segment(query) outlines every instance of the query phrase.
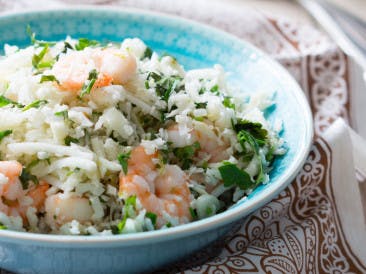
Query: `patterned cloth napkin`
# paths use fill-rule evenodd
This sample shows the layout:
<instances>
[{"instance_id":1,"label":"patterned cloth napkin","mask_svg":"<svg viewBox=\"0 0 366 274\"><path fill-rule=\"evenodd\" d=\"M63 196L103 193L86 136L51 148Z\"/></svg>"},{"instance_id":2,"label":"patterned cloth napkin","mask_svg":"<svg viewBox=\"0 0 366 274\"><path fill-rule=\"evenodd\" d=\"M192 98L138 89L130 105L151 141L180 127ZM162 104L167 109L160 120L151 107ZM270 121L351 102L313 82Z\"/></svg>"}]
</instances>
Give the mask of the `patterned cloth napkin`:
<instances>
[{"instance_id":1,"label":"patterned cloth napkin","mask_svg":"<svg viewBox=\"0 0 366 274\"><path fill-rule=\"evenodd\" d=\"M306 162L292 184L265 206L242 220L225 239L217 242L205 249L180 262L163 269L158 273L241 273L245 272L288 273L366 273L366 141L352 130L354 117L363 117L365 109L353 107L355 99L362 97L358 85L352 82L355 71L350 58L344 53L323 33L313 25L298 24L283 17L273 16L251 9L223 3L204 0L171 1L167 0L155 1L151 0L93 1L84 0L82 3L127 6L160 11L186 17L220 28L252 43L281 62L301 85L308 99L313 112L315 131L314 143ZM73 1L0 1L0 6L4 9L16 10L26 7L34 8L36 3L42 2L42 7L69 4Z\"/></svg>"}]
</instances>

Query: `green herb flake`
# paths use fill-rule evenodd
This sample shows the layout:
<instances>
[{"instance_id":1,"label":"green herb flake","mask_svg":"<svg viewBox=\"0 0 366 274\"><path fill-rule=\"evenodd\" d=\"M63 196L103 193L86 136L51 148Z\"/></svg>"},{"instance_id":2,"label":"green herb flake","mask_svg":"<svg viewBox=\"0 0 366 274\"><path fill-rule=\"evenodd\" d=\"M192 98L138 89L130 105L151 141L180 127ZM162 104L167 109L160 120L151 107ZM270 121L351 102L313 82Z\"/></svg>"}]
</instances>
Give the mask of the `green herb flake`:
<instances>
[{"instance_id":1,"label":"green herb flake","mask_svg":"<svg viewBox=\"0 0 366 274\"><path fill-rule=\"evenodd\" d=\"M166 222L166 227L168 228L172 227L172 225L169 221L167 224Z\"/></svg>"},{"instance_id":2,"label":"green herb flake","mask_svg":"<svg viewBox=\"0 0 366 274\"><path fill-rule=\"evenodd\" d=\"M39 65L46 54L49 48L50 47L46 44L40 52L39 54L34 54L32 58L32 64L34 68L38 69L40 68Z\"/></svg>"},{"instance_id":3,"label":"green herb flake","mask_svg":"<svg viewBox=\"0 0 366 274\"><path fill-rule=\"evenodd\" d=\"M5 230L8 228L6 226L0 223L0 230Z\"/></svg>"},{"instance_id":4,"label":"green herb flake","mask_svg":"<svg viewBox=\"0 0 366 274\"><path fill-rule=\"evenodd\" d=\"M173 92L177 92L183 89L182 81L183 79L179 76L175 75L171 76L164 76L154 72L150 72L147 77L147 80L153 79L155 82L155 89L156 93L160 98L166 102L168 102L170 96Z\"/></svg>"},{"instance_id":5,"label":"green herb flake","mask_svg":"<svg viewBox=\"0 0 366 274\"><path fill-rule=\"evenodd\" d=\"M242 130L238 133L237 137L240 144L245 152L246 148L245 143L248 143L252 149L254 153L254 157L256 157L259 164L259 171L258 175L256 179L256 183L259 183L263 181L264 177L264 165L260 155L259 154L259 145L256 139L248 132L244 130Z\"/></svg>"},{"instance_id":6,"label":"green herb flake","mask_svg":"<svg viewBox=\"0 0 366 274\"><path fill-rule=\"evenodd\" d=\"M238 133L242 131L246 131L247 132L254 137L256 141L260 146L265 144L268 134L267 130L263 128L262 124L258 122L252 122L247 120L243 120L239 119L234 128Z\"/></svg>"},{"instance_id":7,"label":"green herb flake","mask_svg":"<svg viewBox=\"0 0 366 274\"><path fill-rule=\"evenodd\" d=\"M95 46L99 45L98 41L94 40L90 40L86 38L80 38L79 37L78 42L75 46L75 49L79 51L83 50L87 47Z\"/></svg>"},{"instance_id":8,"label":"green herb flake","mask_svg":"<svg viewBox=\"0 0 366 274\"><path fill-rule=\"evenodd\" d=\"M31 41L31 44L35 44L36 42L36 38L35 38L36 36L34 32L32 30L30 26L31 25L27 25L26 29L26 33L27 33Z\"/></svg>"},{"instance_id":9,"label":"green herb flake","mask_svg":"<svg viewBox=\"0 0 366 274\"><path fill-rule=\"evenodd\" d=\"M210 90L210 92L211 92L217 95L219 94L219 87L217 84L213 86Z\"/></svg>"},{"instance_id":10,"label":"green herb flake","mask_svg":"<svg viewBox=\"0 0 366 274\"><path fill-rule=\"evenodd\" d=\"M197 219L197 214L196 209L194 209L191 207L189 207L189 209L191 216L193 220Z\"/></svg>"},{"instance_id":11,"label":"green herb flake","mask_svg":"<svg viewBox=\"0 0 366 274\"><path fill-rule=\"evenodd\" d=\"M195 103L195 107L198 109L202 108L200 109L206 109L207 107L208 102L202 102L198 103Z\"/></svg>"},{"instance_id":12,"label":"green herb flake","mask_svg":"<svg viewBox=\"0 0 366 274\"><path fill-rule=\"evenodd\" d=\"M254 186L254 184L251 179L248 173L240 169L234 164L225 161L224 165L220 166L218 169L221 175L225 187L236 186L237 186L241 189L245 190L249 189Z\"/></svg>"},{"instance_id":13,"label":"green herb flake","mask_svg":"<svg viewBox=\"0 0 366 274\"><path fill-rule=\"evenodd\" d=\"M118 161L122 167L122 169L125 175L126 173L127 175L128 169L128 161L130 157L131 152L127 152L129 153L123 153L118 155L117 160L118 158Z\"/></svg>"},{"instance_id":14,"label":"green herb flake","mask_svg":"<svg viewBox=\"0 0 366 274\"><path fill-rule=\"evenodd\" d=\"M96 69L94 69L90 71L89 74L87 81L84 84L81 92L80 97L82 97L86 94L90 94L91 91L98 77L98 73Z\"/></svg>"},{"instance_id":15,"label":"green herb flake","mask_svg":"<svg viewBox=\"0 0 366 274\"><path fill-rule=\"evenodd\" d=\"M47 82L55 82L59 83L59 82L54 75L42 75L40 81L40 83Z\"/></svg>"},{"instance_id":16,"label":"green herb flake","mask_svg":"<svg viewBox=\"0 0 366 274\"><path fill-rule=\"evenodd\" d=\"M142 60L146 58L151 59L153 52L151 48L150 47L146 47L146 48L143 55L141 59L142 59Z\"/></svg>"},{"instance_id":17,"label":"green herb flake","mask_svg":"<svg viewBox=\"0 0 366 274\"><path fill-rule=\"evenodd\" d=\"M230 108L235 110L235 105L232 101L232 98L228 96L224 97L224 98L222 102L225 107Z\"/></svg>"},{"instance_id":18,"label":"green herb flake","mask_svg":"<svg viewBox=\"0 0 366 274\"><path fill-rule=\"evenodd\" d=\"M72 142L73 143L79 143L79 140L70 136L66 136L64 140L65 145L70 146Z\"/></svg>"},{"instance_id":19,"label":"green herb flake","mask_svg":"<svg viewBox=\"0 0 366 274\"><path fill-rule=\"evenodd\" d=\"M24 107L24 106L16 102L9 99L2 95L0 95L0 108L8 105L11 105L19 107Z\"/></svg>"},{"instance_id":20,"label":"green herb flake","mask_svg":"<svg viewBox=\"0 0 366 274\"><path fill-rule=\"evenodd\" d=\"M135 195L128 197L125 201L125 202L123 210L124 214L123 219L119 222L117 226L119 234L122 233L123 228L124 229L127 219L129 216L128 212L132 207L132 209L135 208L136 204L136 195Z\"/></svg>"},{"instance_id":21,"label":"green herb flake","mask_svg":"<svg viewBox=\"0 0 366 274\"><path fill-rule=\"evenodd\" d=\"M22 111L26 111L32 108L38 108L43 105L47 104L49 102L46 100L37 100L25 106L22 110Z\"/></svg>"},{"instance_id":22,"label":"green herb flake","mask_svg":"<svg viewBox=\"0 0 366 274\"><path fill-rule=\"evenodd\" d=\"M7 136L11 134L12 134L13 131L11 130L7 130L3 131L0 131L0 142Z\"/></svg>"},{"instance_id":23,"label":"green herb flake","mask_svg":"<svg viewBox=\"0 0 366 274\"><path fill-rule=\"evenodd\" d=\"M196 151L200 149L200 143L197 141L191 145L179 148L175 148L173 149L173 153L182 163L182 169L186 170L187 169L189 168L192 163L194 155L195 155Z\"/></svg>"},{"instance_id":24,"label":"green herb flake","mask_svg":"<svg viewBox=\"0 0 366 274\"><path fill-rule=\"evenodd\" d=\"M151 212L147 212L145 215L146 217L150 219L154 227L156 225L157 217L157 215L156 214Z\"/></svg>"},{"instance_id":25,"label":"green herb flake","mask_svg":"<svg viewBox=\"0 0 366 274\"><path fill-rule=\"evenodd\" d=\"M58 117L63 117L65 121L66 120L68 119L68 111L66 110L62 111L60 111L53 114Z\"/></svg>"},{"instance_id":26,"label":"green herb flake","mask_svg":"<svg viewBox=\"0 0 366 274\"><path fill-rule=\"evenodd\" d=\"M31 181L36 184L38 184L39 183L38 178L34 175L30 173L29 167L23 167L21 175L19 177L20 180L23 188L24 190L28 189L29 185L30 180Z\"/></svg>"}]
</instances>

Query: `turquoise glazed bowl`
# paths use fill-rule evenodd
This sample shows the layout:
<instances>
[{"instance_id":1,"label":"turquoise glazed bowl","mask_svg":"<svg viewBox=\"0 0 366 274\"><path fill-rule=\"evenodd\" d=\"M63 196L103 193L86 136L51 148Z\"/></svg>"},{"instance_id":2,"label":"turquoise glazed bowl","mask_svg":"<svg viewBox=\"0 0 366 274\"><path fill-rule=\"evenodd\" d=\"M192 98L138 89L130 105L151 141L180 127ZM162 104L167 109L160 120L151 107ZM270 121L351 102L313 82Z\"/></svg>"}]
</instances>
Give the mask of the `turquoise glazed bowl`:
<instances>
[{"instance_id":1,"label":"turquoise glazed bowl","mask_svg":"<svg viewBox=\"0 0 366 274\"><path fill-rule=\"evenodd\" d=\"M268 202L289 184L301 167L308 153L313 135L311 113L306 99L298 85L283 68L257 49L245 42L228 34L194 22L160 14L128 9L80 7L73 9L39 11L17 14L10 14L0 17L0 48L6 43L22 46L30 45L25 31L28 23L39 39L50 40L63 40L67 34L75 38L85 37L105 41L119 41L128 37L138 37L145 41L149 46L160 53L167 52L176 57L187 69L211 66L217 63L222 65L230 74L229 82L247 92L265 91L276 92L276 106L268 115L270 119L278 118L283 120L284 128L282 136L286 141L288 153L276 160L269 184L260 186L247 197L228 210L215 216L192 223L164 230L124 235L104 236L61 236L26 233L2 230L0 234L0 268L23 273L124 273L152 271L187 255L204 247L230 230L231 225Z\"/></svg>"}]
</instances>

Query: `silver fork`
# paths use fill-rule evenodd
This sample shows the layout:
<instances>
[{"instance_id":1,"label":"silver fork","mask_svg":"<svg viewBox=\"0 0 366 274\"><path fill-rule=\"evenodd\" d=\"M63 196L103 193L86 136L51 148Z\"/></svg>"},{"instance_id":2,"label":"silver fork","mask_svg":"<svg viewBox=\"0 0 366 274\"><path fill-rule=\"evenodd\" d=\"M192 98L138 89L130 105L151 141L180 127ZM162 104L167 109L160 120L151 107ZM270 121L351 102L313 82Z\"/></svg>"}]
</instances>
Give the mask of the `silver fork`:
<instances>
[{"instance_id":1,"label":"silver fork","mask_svg":"<svg viewBox=\"0 0 366 274\"><path fill-rule=\"evenodd\" d=\"M314 18L342 49L346 53L350 56L354 57L357 62L362 66L364 71L366 71L366 22L359 19L347 12L324 0L297 0Z\"/></svg>"}]
</instances>

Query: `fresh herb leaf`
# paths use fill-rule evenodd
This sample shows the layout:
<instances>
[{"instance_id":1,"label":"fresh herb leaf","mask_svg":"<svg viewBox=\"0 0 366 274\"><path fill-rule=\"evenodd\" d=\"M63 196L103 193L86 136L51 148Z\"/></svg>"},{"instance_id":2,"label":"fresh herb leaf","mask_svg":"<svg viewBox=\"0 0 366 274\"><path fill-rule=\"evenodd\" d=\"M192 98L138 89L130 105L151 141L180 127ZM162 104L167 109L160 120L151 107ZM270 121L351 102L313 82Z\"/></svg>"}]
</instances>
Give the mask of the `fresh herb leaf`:
<instances>
[{"instance_id":1,"label":"fresh herb leaf","mask_svg":"<svg viewBox=\"0 0 366 274\"><path fill-rule=\"evenodd\" d=\"M60 111L53 114L58 117L63 117L65 121L66 120L68 119L68 111L66 110L62 111Z\"/></svg>"},{"instance_id":2,"label":"fresh herb leaf","mask_svg":"<svg viewBox=\"0 0 366 274\"><path fill-rule=\"evenodd\" d=\"M198 103L195 103L196 108L199 109L199 108L206 109L208 103L206 102L202 102Z\"/></svg>"},{"instance_id":3,"label":"fresh herb leaf","mask_svg":"<svg viewBox=\"0 0 366 274\"><path fill-rule=\"evenodd\" d=\"M54 75L42 75L40 81L40 83L51 81L49 82L55 82L59 83L59 82Z\"/></svg>"},{"instance_id":4,"label":"fresh herb leaf","mask_svg":"<svg viewBox=\"0 0 366 274\"><path fill-rule=\"evenodd\" d=\"M40 62L37 67L38 69L51 68L53 67L51 66L53 66L55 62L54 60L52 60L48 61Z\"/></svg>"},{"instance_id":5,"label":"fresh herb leaf","mask_svg":"<svg viewBox=\"0 0 366 274\"><path fill-rule=\"evenodd\" d=\"M90 40L86 38L79 38L78 42L75 46L75 49L79 51L80 51L86 48L86 47L95 46L99 44L98 41L94 40Z\"/></svg>"},{"instance_id":6,"label":"fresh herb leaf","mask_svg":"<svg viewBox=\"0 0 366 274\"><path fill-rule=\"evenodd\" d=\"M189 207L189 209L191 216L193 220L197 219L197 214L196 209L195 209L191 207Z\"/></svg>"},{"instance_id":7,"label":"fresh herb leaf","mask_svg":"<svg viewBox=\"0 0 366 274\"><path fill-rule=\"evenodd\" d=\"M239 119L234 128L238 133L242 131L245 131L252 135L256 140L257 143L261 146L265 144L265 140L267 139L268 134L267 130L263 128L262 124L257 122L252 122L247 120L243 120Z\"/></svg>"},{"instance_id":8,"label":"fresh herb leaf","mask_svg":"<svg viewBox=\"0 0 366 274\"><path fill-rule=\"evenodd\" d=\"M132 208L132 211L136 206L136 195L135 195L128 197L125 201L125 202L123 210L124 215L122 220L119 222L117 226L119 233L121 233L125 226L127 219L129 216L129 212Z\"/></svg>"},{"instance_id":9,"label":"fresh herb leaf","mask_svg":"<svg viewBox=\"0 0 366 274\"><path fill-rule=\"evenodd\" d=\"M6 131L1 131L0 134L0 143L3 139L4 138L12 133L12 130L4 130Z\"/></svg>"},{"instance_id":10,"label":"fresh herb leaf","mask_svg":"<svg viewBox=\"0 0 366 274\"><path fill-rule=\"evenodd\" d=\"M168 228L172 227L172 226L171 222L167 222L169 223L166 223L166 227Z\"/></svg>"},{"instance_id":11,"label":"fresh herb leaf","mask_svg":"<svg viewBox=\"0 0 366 274\"><path fill-rule=\"evenodd\" d=\"M18 103L7 98L2 95L0 95L0 108L5 106L7 105L11 105L19 107L24 107L24 106Z\"/></svg>"},{"instance_id":12,"label":"fresh herb leaf","mask_svg":"<svg viewBox=\"0 0 366 274\"><path fill-rule=\"evenodd\" d=\"M21 175L20 174L19 178L20 179L23 189L28 189L30 180L31 181L36 184L40 183L39 182L38 179L35 175L31 174L29 170L31 168L27 167L23 167Z\"/></svg>"},{"instance_id":13,"label":"fresh herb leaf","mask_svg":"<svg viewBox=\"0 0 366 274\"><path fill-rule=\"evenodd\" d=\"M6 226L1 223L0 224L0 230L5 230L8 228Z\"/></svg>"},{"instance_id":14,"label":"fresh herb leaf","mask_svg":"<svg viewBox=\"0 0 366 274\"><path fill-rule=\"evenodd\" d=\"M47 104L49 102L46 100L37 100L25 106L22 110L22 111L26 111L32 108L38 108L43 105Z\"/></svg>"},{"instance_id":15,"label":"fresh herb leaf","mask_svg":"<svg viewBox=\"0 0 366 274\"><path fill-rule=\"evenodd\" d=\"M264 177L264 168L263 163L261 157L259 153L259 144L258 144L256 139L248 132L244 130L242 130L238 133L237 137L240 144L245 152L246 148L245 143L248 143L252 149L254 153L254 157L256 157L259 164L259 172L255 183L259 183L263 181Z\"/></svg>"},{"instance_id":16,"label":"fresh herb leaf","mask_svg":"<svg viewBox=\"0 0 366 274\"><path fill-rule=\"evenodd\" d=\"M249 189L254 186L254 182L252 182L251 178L248 173L247 173L243 170L239 169L236 165L225 161L224 165L220 166L218 169L220 173L224 183L224 187L237 186L241 189L245 190Z\"/></svg>"},{"instance_id":17,"label":"fresh herb leaf","mask_svg":"<svg viewBox=\"0 0 366 274\"><path fill-rule=\"evenodd\" d=\"M39 69L39 65L47 52L49 47L47 43L40 52L39 54L34 54L32 58L32 64L34 68Z\"/></svg>"},{"instance_id":18,"label":"fresh herb leaf","mask_svg":"<svg viewBox=\"0 0 366 274\"><path fill-rule=\"evenodd\" d=\"M225 96L222 102L225 107L230 108L235 110L235 105L232 101L232 98L228 96Z\"/></svg>"},{"instance_id":19,"label":"fresh herb leaf","mask_svg":"<svg viewBox=\"0 0 366 274\"><path fill-rule=\"evenodd\" d=\"M146 58L150 59L153 53L152 49L150 47L146 47L146 48L142 57L142 60Z\"/></svg>"},{"instance_id":20,"label":"fresh herb leaf","mask_svg":"<svg viewBox=\"0 0 366 274\"><path fill-rule=\"evenodd\" d=\"M64 43L64 47L61 53L66 53L67 51L67 49L73 49L73 48L69 43L65 41Z\"/></svg>"},{"instance_id":21,"label":"fresh herb leaf","mask_svg":"<svg viewBox=\"0 0 366 274\"><path fill-rule=\"evenodd\" d=\"M81 92L80 97L82 97L86 94L89 94L95 83L98 77L98 71L97 73L96 69L94 69L90 71L89 74L87 81L84 84Z\"/></svg>"},{"instance_id":22,"label":"fresh herb leaf","mask_svg":"<svg viewBox=\"0 0 366 274\"><path fill-rule=\"evenodd\" d=\"M55 45L56 43L57 42L53 42L38 40L36 39L36 35L35 32L33 32L29 24L28 26L27 24L26 31L31 41L31 44L37 46Z\"/></svg>"},{"instance_id":23,"label":"fresh herb leaf","mask_svg":"<svg viewBox=\"0 0 366 274\"><path fill-rule=\"evenodd\" d=\"M200 143L197 141L191 145L183 147L173 149L173 153L182 163L181 165L183 170L184 170L188 169L191 165L193 161L193 159L192 159L196 152L196 151L200 149Z\"/></svg>"},{"instance_id":24,"label":"fresh herb leaf","mask_svg":"<svg viewBox=\"0 0 366 274\"><path fill-rule=\"evenodd\" d=\"M128 170L128 161L130 157L131 152L126 153L120 154L118 156L118 160L120 164L122 167L124 174L127 174Z\"/></svg>"},{"instance_id":25,"label":"fresh herb leaf","mask_svg":"<svg viewBox=\"0 0 366 274\"><path fill-rule=\"evenodd\" d=\"M215 93L213 94L219 95L219 87L217 84L213 86L210 90L210 92Z\"/></svg>"},{"instance_id":26,"label":"fresh herb leaf","mask_svg":"<svg viewBox=\"0 0 366 274\"><path fill-rule=\"evenodd\" d=\"M72 142L73 143L79 143L79 140L70 136L66 136L64 140L65 145L70 146Z\"/></svg>"},{"instance_id":27,"label":"fresh herb leaf","mask_svg":"<svg viewBox=\"0 0 366 274\"><path fill-rule=\"evenodd\" d=\"M157 217L157 215L156 214L151 212L147 212L145 215L146 217L150 219L154 227L156 225Z\"/></svg>"},{"instance_id":28,"label":"fresh herb leaf","mask_svg":"<svg viewBox=\"0 0 366 274\"><path fill-rule=\"evenodd\" d=\"M36 38L35 38L36 36L34 32L32 30L29 24L28 26L27 24L26 31L31 41L31 44L35 44L36 42Z\"/></svg>"},{"instance_id":29,"label":"fresh herb leaf","mask_svg":"<svg viewBox=\"0 0 366 274\"><path fill-rule=\"evenodd\" d=\"M160 74L154 72L150 72L147 77L147 80L153 79L154 80L156 85L155 88L156 94L161 97L160 98L166 102L168 102L170 96L173 92L177 92L181 90L183 88L182 81L183 80L180 76L174 75L176 76L166 76L158 75Z\"/></svg>"},{"instance_id":30,"label":"fresh herb leaf","mask_svg":"<svg viewBox=\"0 0 366 274\"><path fill-rule=\"evenodd\" d=\"M146 80L144 84L145 84L145 88L148 89L150 88L149 82Z\"/></svg>"}]
</instances>

